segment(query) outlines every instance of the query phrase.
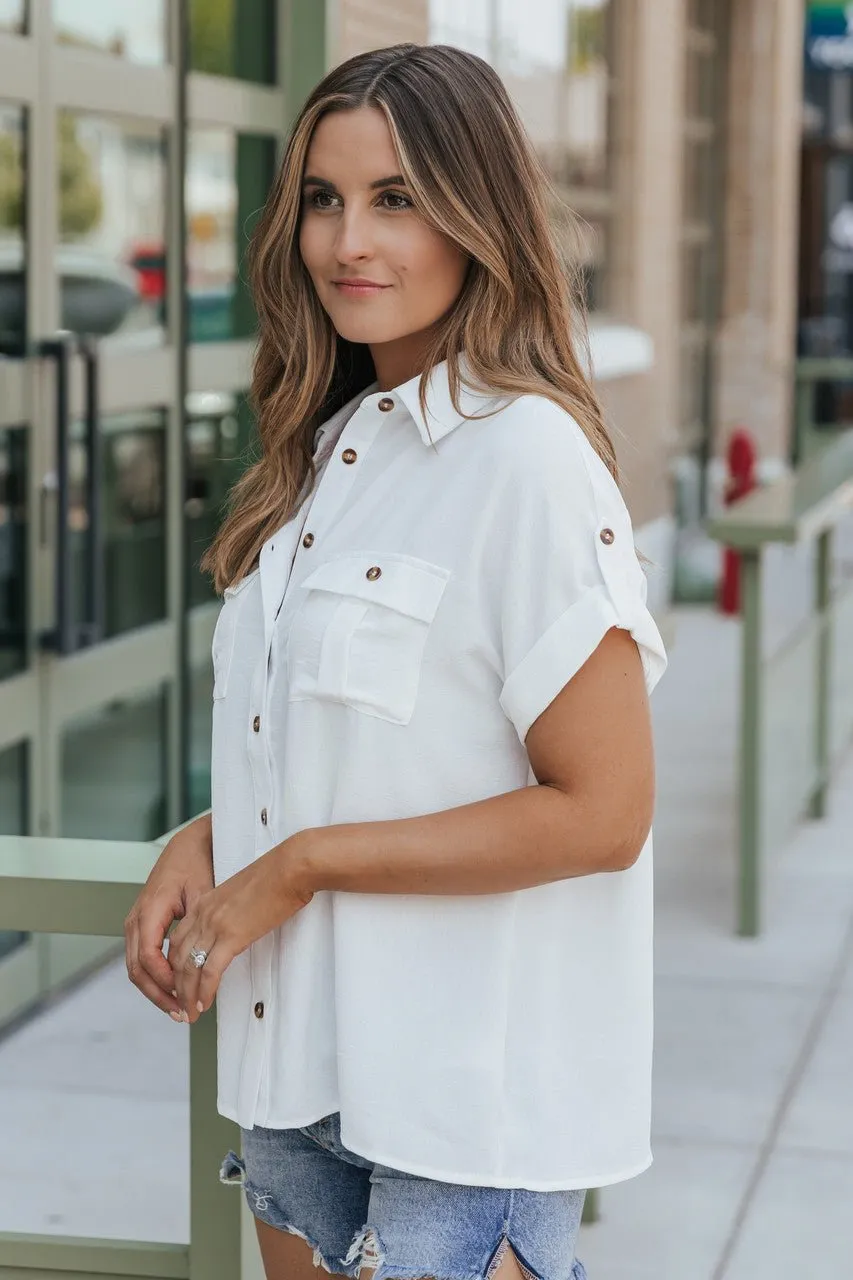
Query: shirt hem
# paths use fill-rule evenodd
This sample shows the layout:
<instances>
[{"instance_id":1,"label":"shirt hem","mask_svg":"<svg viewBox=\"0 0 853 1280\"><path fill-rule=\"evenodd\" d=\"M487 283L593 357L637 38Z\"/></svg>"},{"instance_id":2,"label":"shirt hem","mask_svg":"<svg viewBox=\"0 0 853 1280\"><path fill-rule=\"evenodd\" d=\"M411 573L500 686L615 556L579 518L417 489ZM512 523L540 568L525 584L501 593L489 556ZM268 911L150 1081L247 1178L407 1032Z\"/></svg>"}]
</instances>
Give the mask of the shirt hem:
<instances>
[{"instance_id":1,"label":"shirt hem","mask_svg":"<svg viewBox=\"0 0 853 1280\"><path fill-rule=\"evenodd\" d=\"M352 1152L376 1163L433 1180L464 1185L510 1189L522 1189L536 1191L584 1190L612 1185L637 1177L648 1169L654 1161L651 1154L641 1163L626 1170L583 1175L573 1174L553 1180L532 1179L522 1175L498 1177L491 1175L466 1174L456 1170L442 1170L414 1161L376 1152L362 1145L358 1147L344 1140L342 1127L341 1142Z\"/></svg>"},{"instance_id":2,"label":"shirt hem","mask_svg":"<svg viewBox=\"0 0 853 1280\"><path fill-rule=\"evenodd\" d=\"M240 1119L240 1110L238 1106L233 1107L218 1100L216 1109L220 1115L236 1124L242 1129L250 1129L256 1127L278 1130L304 1128L338 1111L339 1104L330 1105L324 1110L318 1112L316 1108L312 1109L309 1115L303 1120L272 1124L257 1120L251 1125L244 1124Z\"/></svg>"},{"instance_id":3,"label":"shirt hem","mask_svg":"<svg viewBox=\"0 0 853 1280\"><path fill-rule=\"evenodd\" d=\"M633 1179L650 1169L654 1158L651 1152L638 1164L616 1171L566 1175L557 1179L531 1179L521 1175L498 1177L486 1174L469 1174L455 1170L441 1169L363 1145L354 1145L345 1139L342 1120L341 1129L341 1142L349 1151L375 1163L434 1180L453 1184L538 1191L581 1190L604 1187ZM275 1129L304 1128L338 1109L333 1107L319 1115L314 1114L300 1124L293 1123L263 1126ZM219 1102L218 1109L220 1115L240 1125L237 1110Z\"/></svg>"}]
</instances>

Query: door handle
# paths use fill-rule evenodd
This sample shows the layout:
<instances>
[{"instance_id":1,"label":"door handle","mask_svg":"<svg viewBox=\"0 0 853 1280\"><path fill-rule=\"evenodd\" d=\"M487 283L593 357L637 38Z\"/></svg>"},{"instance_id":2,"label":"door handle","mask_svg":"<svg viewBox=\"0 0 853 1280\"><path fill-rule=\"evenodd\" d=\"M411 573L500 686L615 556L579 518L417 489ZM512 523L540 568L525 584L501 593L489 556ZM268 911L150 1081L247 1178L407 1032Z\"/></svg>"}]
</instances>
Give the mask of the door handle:
<instances>
[{"instance_id":1,"label":"door handle","mask_svg":"<svg viewBox=\"0 0 853 1280\"><path fill-rule=\"evenodd\" d=\"M36 344L36 354L54 360L56 377L55 388L56 456L55 484L57 517L56 528L55 627L42 635L42 646L65 657L103 638L104 566L101 512L101 457L98 404L98 355L96 342L65 330ZM76 353L82 355L85 372L85 445L87 456L86 502L88 515L83 618L75 617L73 589L74 549L70 526L71 504L71 421L70 388L71 360Z\"/></svg>"},{"instance_id":2,"label":"door handle","mask_svg":"<svg viewBox=\"0 0 853 1280\"><path fill-rule=\"evenodd\" d=\"M92 336L80 339L80 348L85 368L85 436L87 456L87 480L86 487L88 518L88 540L86 560L87 569L85 586L86 604L86 620L80 625L84 638L89 644L99 642L104 636L104 589L105 563L103 538L101 478L103 474L99 406L98 399L99 375L98 344Z\"/></svg>"}]
</instances>

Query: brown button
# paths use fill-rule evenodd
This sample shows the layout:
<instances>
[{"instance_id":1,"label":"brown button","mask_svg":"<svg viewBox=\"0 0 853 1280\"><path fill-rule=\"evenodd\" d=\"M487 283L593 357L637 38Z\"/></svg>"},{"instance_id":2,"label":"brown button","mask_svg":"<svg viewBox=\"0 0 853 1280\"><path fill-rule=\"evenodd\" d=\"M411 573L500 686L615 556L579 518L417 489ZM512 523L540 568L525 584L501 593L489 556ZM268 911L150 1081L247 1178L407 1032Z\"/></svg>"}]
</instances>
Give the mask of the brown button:
<instances>
[{"instance_id":1,"label":"brown button","mask_svg":"<svg viewBox=\"0 0 853 1280\"><path fill-rule=\"evenodd\" d=\"M342 452L342 459L345 464L353 464L357 459L357 452L349 447Z\"/></svg>"},{"instance_id":2,"label":"brown button","mask_svg":"<svg viewBox=\"0 0 853 1280\"><path fill-rule=\"evenodd\" d=\"M264 1003L259 1001L254 1006L254 1014L257 1019L262 1019L264 1015Z\"/></svg>"},{"instance_id":3,"label":"brown button","mask_svg":"<svg viewBox=\"0 0 853 1280\"><path fill-rule=\"evenodd\" d=\"M310 548L314 544L315 537L312 533L308 532L304 537L302 541L302 545L306 548Z\"/></svg>"},{"instance_id":4,"label":"brown button","mask_svg":"<svg viewBox=\"0 0 853 1280\"><path fill-rule=\"evenodd\" d=\"M260 729L260 716L256 715L253 720L252 726L255 733L258 733Z\"/></svg>"},{"instance_id":5,"label":"brown button","mask_svg":"<svg viewBox=\"0 0 853 1280\"><path fill-rule=\"evenodd\" d=\"M266 808L262 808L260 815L260 820L263 825L267 825L268 817L268 813Z\"/></svg>"},{"instance_id":6,"label":"brown button","mask_svg":"<svg viewBox=\"0 0 853 1280\"><path fill-rule=\"evenodd\" d=\"M394 400L388 397L384 397L378 401L378 409L384 412L391 411L394 407Z\"/></svg>"},{"instance_id":7,"label":"brown button","mask_svg":"<svg viewBox=\"0 0 853 1280\"><path fill-rule=\"evenodd\" d=\"M373 566L366 571L366 578L369 580L374 581L380 577L382 572L381 568L378 566Z\"/></svg>"},{"instance_id":8,"label":"brown button","mask_svg":"<svg viewBox=\"0 0 853 1280\"><path fill-rule=\"evenodd\" d=\"M609 545L613 543L615 538L615 535L612 529L608 528L604 528L599 532L600 539L604 544Z\"/></svg>"}]
</instances>

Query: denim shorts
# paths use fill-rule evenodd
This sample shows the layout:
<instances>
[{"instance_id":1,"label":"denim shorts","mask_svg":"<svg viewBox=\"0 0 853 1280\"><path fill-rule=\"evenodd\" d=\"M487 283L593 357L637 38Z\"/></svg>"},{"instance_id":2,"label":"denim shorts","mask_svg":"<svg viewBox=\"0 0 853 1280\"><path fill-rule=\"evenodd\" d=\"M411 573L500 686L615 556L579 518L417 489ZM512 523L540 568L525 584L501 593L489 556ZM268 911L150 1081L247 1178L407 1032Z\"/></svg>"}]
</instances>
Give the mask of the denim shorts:
<instances>
[{"instance_id":1,"label":"denim shorts","mask_svg":"<svg viewBox=\"0 0 853 1280\"><path fill-rule=\"evenodd\" d=\"M542 1192L462 1185L430 1179L375 1163L346 1149L340 1141L340 1112L334 1113L300 1129L271 1130L259 1127L242 1131L243 1159L231 1151L222 1164L221 1181L243 1184L253 1216L273 1227L302 1237L314 1250L313 1264L336 1276L358 1277L363 1267L377 1267L372 1280L420 1280L421 1276L444 1280L490 1280L510 1244L527 1280L586 1280L586 1272L574 1255L585 1192L572 1190Z\"/></svg>"}]
</instances>

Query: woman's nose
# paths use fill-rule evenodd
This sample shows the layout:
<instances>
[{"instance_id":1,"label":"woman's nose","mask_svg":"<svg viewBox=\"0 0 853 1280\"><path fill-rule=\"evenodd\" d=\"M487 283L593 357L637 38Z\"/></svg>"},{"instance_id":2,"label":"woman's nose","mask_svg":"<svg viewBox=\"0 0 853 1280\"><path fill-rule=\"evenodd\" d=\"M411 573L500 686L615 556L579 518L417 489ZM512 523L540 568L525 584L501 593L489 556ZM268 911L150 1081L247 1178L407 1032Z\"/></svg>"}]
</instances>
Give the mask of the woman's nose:
<instances>
[{"instance_id":1,"label":"woman's nose","mask_svg":"<svg viewBox=\"0 0 853 1280\"><path fill-rule=\"evenodd\" d=\"M372 237L369 226L369 219L358 213L346 213L340 221L336 242L336 254L341 263L371 256L373 249Z\"/></svg>"}]
</instances>

